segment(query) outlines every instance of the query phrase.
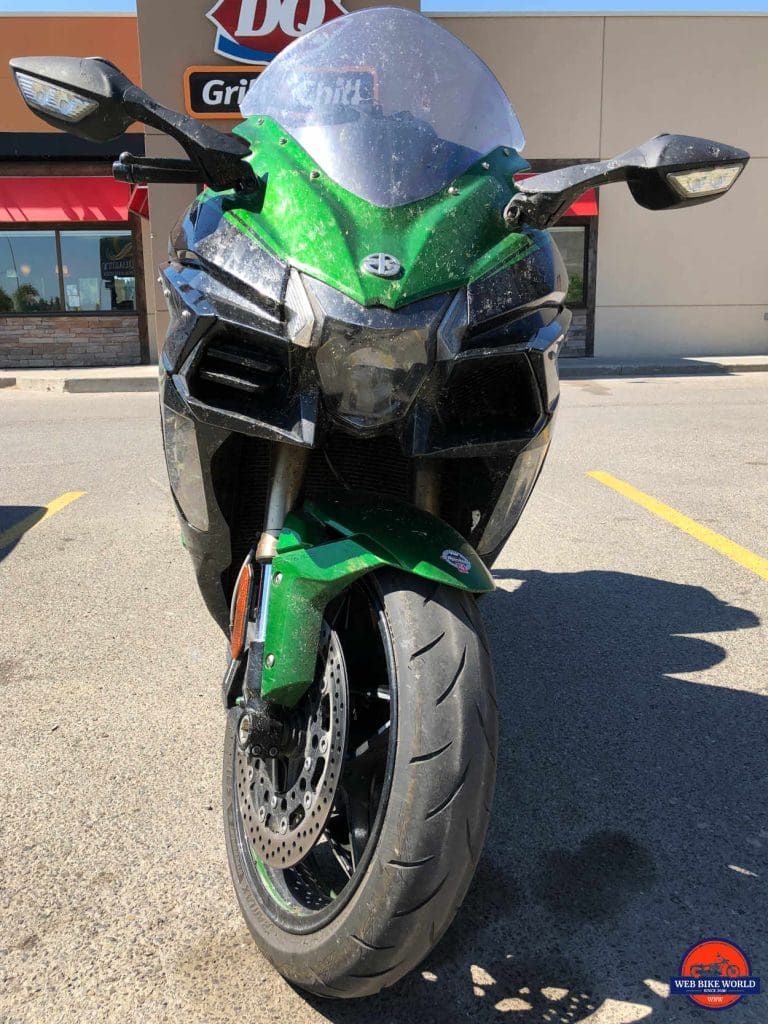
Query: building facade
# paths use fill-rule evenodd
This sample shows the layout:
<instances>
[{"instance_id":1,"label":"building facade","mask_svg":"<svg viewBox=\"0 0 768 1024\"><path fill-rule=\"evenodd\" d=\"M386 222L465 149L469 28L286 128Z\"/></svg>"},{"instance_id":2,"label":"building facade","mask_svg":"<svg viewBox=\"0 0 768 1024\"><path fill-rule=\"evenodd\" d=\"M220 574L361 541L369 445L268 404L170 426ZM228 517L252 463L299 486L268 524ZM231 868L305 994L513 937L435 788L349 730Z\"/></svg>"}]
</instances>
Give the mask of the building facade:
<instances>
[{"instance_id":1,"label":"building facade","mask_svg":"<svg viewBox=\"0 0 768 1024\"><path fill-rule=\"evenodd\" d=\"M10 57L46 54L85 56L96 53L106 55L137 81L140 77L136 17L116 16L0 15L0 304L0 367L90 366L138 363L150 359L145 297L142 218L139 211L141 196L111 177L111 164L121 151L143 152L144 138L140 126L108 146L93 145L47 127L24 106L7 65Z\"/></svg>"},{"instance_id":2,"label":"building facade","mask_svg":"<svg viewBox=\"0 0 768 1024\"><path fill-rule=\"evenodd\" d=\"M705 136L748 149L753 159L732 193L710 206L656 214L636 207L627 189L617 184L585 197L558 226L555 234L570 273L574 328L565 354L618 358L656 356L768 353L768 113L764 54L768 45L768 16L477 16L435 16L488 62L511 98L528 139L524 154L535 171L611 157L663 131ZM29 282L23 272L33 261L16 246L16 266L9 265L0 241L0 342L0 356L26 339L51 337L27 346L63 359L70 331L69 354L107 361L128 345L137 359L155 359L168 322L156 268L167 259L167 237L178 215L196 196L191 186L150 185L149 218L142 233L140 216L124 212L131 201L124 185L121 203L93 214L62 201L46 220L8 220L8 207L0 201L0 227L25 236L32 231L57 275L34 286L46 308L29 309ZM47 27L22 49L3 38L2 53L104 53L167 107L185 109L223 131L235 125L239 84L258 69L235 35L216 23L251 24L268 10L294 6L283 0L162 0L138 0L138 53L129 48L131 18L44 19ZM0 174L18 179L47 170L59 176L100 177L125 139L109 153L89 154L57 133L47 133L14 96L6 105L14 119L0 134ZM152 129L126 138L153 156L182 155L175 143ZM46 134L46 156L19 149L18 138ZM131 237L135 287L121 260L119 240ZM375 5L379 0L345 0L348 12ZM112 345L86 342L112 327ZM75 35L62 36L57 21L80 25ZM82 38L101 24L102 40ZM405 0L399 5L417 9L419 0ZM90 264L77 261L89 246ZM2 98L12 84L1 78ZM6 197L18 203L6 180Z\"/></svg>"}]
</instances>

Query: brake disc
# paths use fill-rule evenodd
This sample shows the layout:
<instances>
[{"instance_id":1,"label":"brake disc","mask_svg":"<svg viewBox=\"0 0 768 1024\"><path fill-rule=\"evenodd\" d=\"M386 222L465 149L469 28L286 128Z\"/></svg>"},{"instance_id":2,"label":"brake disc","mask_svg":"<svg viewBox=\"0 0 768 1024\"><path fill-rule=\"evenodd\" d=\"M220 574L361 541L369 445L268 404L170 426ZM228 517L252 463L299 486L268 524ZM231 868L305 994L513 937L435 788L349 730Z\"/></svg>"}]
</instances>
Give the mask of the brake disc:
<instances>
[{"instance_id":1,"label":"brake disc","mask_svg":"<svg viewBox=\"0 0 768 1024\"><path fill-rule=\"evenodd\" d=\"M321 663L324 667L311 691L304 699L305 719L303 725L304 742L294 757L271 759L237 748L236 768L239 809L246 839L253 855L269 866L284 869L295 865L305 858L320 837L333 805L346 747L348 690L346 667L335 635L325 623L321 639Z\"/></svg>"}]
</instances>

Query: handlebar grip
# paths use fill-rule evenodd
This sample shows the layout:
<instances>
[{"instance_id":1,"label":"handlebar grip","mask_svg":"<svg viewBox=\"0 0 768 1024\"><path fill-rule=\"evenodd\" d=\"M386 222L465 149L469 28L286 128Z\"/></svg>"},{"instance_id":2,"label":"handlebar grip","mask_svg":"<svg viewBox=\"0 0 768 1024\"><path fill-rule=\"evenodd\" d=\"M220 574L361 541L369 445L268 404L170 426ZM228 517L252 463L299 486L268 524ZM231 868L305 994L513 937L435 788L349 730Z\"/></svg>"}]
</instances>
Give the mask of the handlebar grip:
<instances>
[{"instance_id":1,"label":"handlebar grip","mask_svg":"<svg viewBox=\"0 0 768 1024\"><path fill-rule=\"evenodd\" d=\"M203 174L192 161L170 158L143 158L124 153L113 165L113 175L116 180L135 185L151 183L186 184L200 184L203 179Z\"/></svg>"}]
</instances>

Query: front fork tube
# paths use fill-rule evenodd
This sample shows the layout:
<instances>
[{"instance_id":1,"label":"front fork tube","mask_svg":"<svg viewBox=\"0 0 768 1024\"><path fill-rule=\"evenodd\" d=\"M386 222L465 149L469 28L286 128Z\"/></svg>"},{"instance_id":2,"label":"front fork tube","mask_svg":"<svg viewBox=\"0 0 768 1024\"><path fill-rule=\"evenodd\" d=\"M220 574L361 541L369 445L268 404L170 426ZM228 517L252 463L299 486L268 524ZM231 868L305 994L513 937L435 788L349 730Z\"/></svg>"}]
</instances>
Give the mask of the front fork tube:
<instances>
[{"instance_id":1,"label":"front fork tube","mask_svg":"<svg viewBox=\"0 0 768 1024\"><path fill-rule=\"evenodd\" d=\"M413 481L413 502L416 507L436 516L440 516L440 504L441 500L440 485L440 465L436 459L420 459L415 462Z\"/></svg>"},{"instance_id":2,"label":"front fork tube","mask_svg":"<svg viewBox=\"0 0 768 1024\"><path fill-rule=\"evenodd\" d=\"M263 529L254 555L249 556L261 568L255 620L249 623L246 639L246 677L242 688L246 701L249 695L260 691L264 642L266 638L269 604L272 585L272 561L277 551L278 540L286 518L296 505L303 485L309 453L305 448L278 442L273 445ZM231 706L241 677L239 660L230 662L223 684L225 706Z\"/></svg>"},{"instance_id":3,"label":"front fork tube","mask_svg":"<svg viewBox=\"0 0 768 1024\"><path fill-rule=\"evenodd\" d=\"M263 531L256 550L256 561L265 564L270 563L276 554L278 539L288 513L294 509L303 485L308 459L308 449L277 442L273 447L271 463L269 488L267 498Z\"/></svg>"}]
</instances>

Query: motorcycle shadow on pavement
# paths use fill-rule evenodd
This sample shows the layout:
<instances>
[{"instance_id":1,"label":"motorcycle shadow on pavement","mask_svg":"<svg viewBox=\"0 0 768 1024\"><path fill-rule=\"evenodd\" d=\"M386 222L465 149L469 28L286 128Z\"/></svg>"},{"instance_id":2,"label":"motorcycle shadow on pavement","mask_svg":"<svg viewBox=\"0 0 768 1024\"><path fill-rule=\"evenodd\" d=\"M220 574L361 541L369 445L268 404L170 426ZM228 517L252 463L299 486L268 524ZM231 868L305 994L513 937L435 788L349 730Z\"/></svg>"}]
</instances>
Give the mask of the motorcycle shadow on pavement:
<instances>
[{"instance_id":1,"label":"motorcycle shadow on pavement","mask_svg":"<svg viewBox=\"0 0 768 1024\"><path fill-rule=\"evenodd\" d=\"M686 950L703 937L727 938L744 948L756 973L768 973L768 899L764 887L768 834L764 796L768 700L753 693L670 677L706 670L726 659L726 651L714 642L687 634L728 633L761 625L753 612L726 604L704 588L614 572L550 573L505 571L496 574L504 588L486 602L484 612L495 660L501 724L498 775L493 821L475 881L451 929L432 955L399 985L359 1005L312 1001L316 1009L333 1022L501 1020L540 1024L579 1024L593 1016L602 1024L618 1024L647 1018L667 1022L699 1020L702 1011L681 997L666 998L666 989ZM733 1008L738 1021L765 1021L762 995Z\"/></svg>"},{"instance_id":2,"label":"motorcycle shadow on pavement","mask_svg":"<svg viewBox=\"0 0 768 1024\"><path fill-rule=\"evenodd\" d=\"M0 562L10 555L19 542L27 532L40 522L47 511L45 507L37 506L0 506Z\"/></svg>"}]
</instances>

